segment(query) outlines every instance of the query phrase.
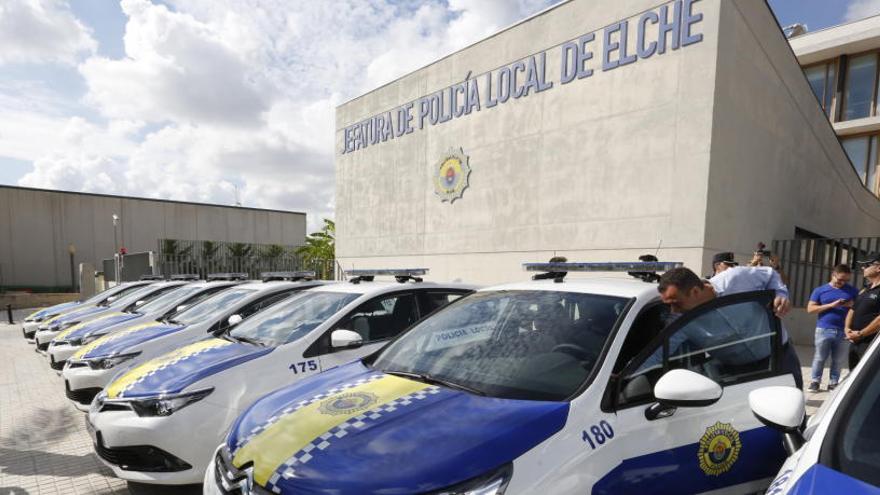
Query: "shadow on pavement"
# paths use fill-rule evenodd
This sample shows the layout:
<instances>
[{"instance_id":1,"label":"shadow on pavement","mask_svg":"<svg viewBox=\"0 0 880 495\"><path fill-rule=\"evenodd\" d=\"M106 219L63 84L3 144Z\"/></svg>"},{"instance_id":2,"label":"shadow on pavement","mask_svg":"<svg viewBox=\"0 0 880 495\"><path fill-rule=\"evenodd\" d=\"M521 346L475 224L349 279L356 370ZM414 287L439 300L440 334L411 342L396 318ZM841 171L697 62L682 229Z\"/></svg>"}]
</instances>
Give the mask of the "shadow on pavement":
<instances>
[{"instance_id":1,"label":"shadow on pavement","mask_svg":"<svg viewBox=\"0 0 880 495\"><path fill-rule=\"evenodd\" d=\"M128 482L128 489L132 495L151 495L155 494L184 495L194 495L202 493L202 485L188 485L170 486L143 484L132 482Z\"/></svg>"},{"instance_id":2,"label":"shadow on pavement","mask_svg":"<svg viewBox=\"0 0 880 495\"><path fill-rule=\"evenodd\" d=\"M71 477L77 477L92 474L107 474L107 469L103 467L93 453L81 455L73 455L53 453L35 450L6 449L0 446L0 467L4 474L28 476L39 475L49 475ZM57 467L63 465L63 470ZM5 491L0 493L5 495Z\"/></svg>"},{"instance_id":3,"label":"shadow on pavement","mask_svg":"<svg viewBox=\"0 0 880 495\"><path fill-rule=\"evenodd\" d=\"M28 419L26 424L16 429L11 437L0 438L0 446L16 448L32 448L36 445L51 442L57 442L67 437L73 433L73 426L77 421L82 422L81 418L68 407L53 409L39 408Z\"/></svg>"}]
</instances>

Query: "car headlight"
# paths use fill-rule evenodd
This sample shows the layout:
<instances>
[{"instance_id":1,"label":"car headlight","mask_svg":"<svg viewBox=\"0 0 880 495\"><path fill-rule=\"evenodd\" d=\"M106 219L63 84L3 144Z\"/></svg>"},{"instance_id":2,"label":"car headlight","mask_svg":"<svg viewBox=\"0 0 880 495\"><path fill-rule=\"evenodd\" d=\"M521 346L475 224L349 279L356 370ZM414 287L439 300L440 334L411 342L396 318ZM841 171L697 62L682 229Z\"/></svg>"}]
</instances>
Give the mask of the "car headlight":
<instances>
[{"instance_id":1,"label":"car headlight","mask_svg":"<svg viewBox=\"0 0 880 495\"><path fill-rule=\"evenodd\" d=\"M133 399L129 400L130 405L136 414L141 417L168 416L181 409L206 397L215 389L211 387L195 391L170 395L164 395L153 397Z\"/></svg>"},{"instance_id":2,"label":"car headlight","mask_svg":"<svg viewBox=\"0 0 880 495\"><path fill-rule=\"evenodd\" d=\"M503 495L511 479L513 470L512 463L508 463L483 475L471 479L457 485L433 492L436 495Z\"/></svg>"},{"instance_id":3,"label":"car headlight","mask_svg":"<svg viewBox=\"0 0 880 495\"><path fill-rule=\"evenodd\" d=\"M130 360L141 354L141 352L132 353L102 358L86 360L90 368L96 370L108 370L122 363Z\"/></svg>"}]
</instances>

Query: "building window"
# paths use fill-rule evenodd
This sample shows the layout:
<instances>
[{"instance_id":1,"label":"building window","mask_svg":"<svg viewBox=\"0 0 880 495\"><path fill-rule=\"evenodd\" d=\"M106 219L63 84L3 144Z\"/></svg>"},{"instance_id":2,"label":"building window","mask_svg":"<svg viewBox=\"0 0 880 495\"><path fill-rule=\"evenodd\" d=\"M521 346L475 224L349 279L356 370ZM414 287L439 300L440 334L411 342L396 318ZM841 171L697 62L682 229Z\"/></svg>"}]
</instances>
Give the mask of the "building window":
<instances>
[{"instance_id":1,"label":"building window","mask_svg":"<svg viewBox=\"0 0 880 495\"><path fill-rule=\"evenodd\" d=\"M871 191L875 194L880 195L880 189L878 189L878 145L880 145L880 135L875 134L841 139L841 143L861 182Z\"/></svg>"},{"instance_id":2,"label":"building window","mask_svg":"<svg viewBox=\"0 0 880 495\"><path fill-rule=\"evenodd\" d=\"M872 115L873 103L876 83L877 59L877 53L871 53L850 58L847 66L844 93L844 104L842 120L849 120L868 117Z\"/></svg>"},{"instance_id":3,"label":"building window","mask_svg":"<svg viewBox=\"0 0 880 495\"><path fill-rule=\"evenodd\" d=\"M805 75L821 107L827 115L831 115L836 85L837 66L836 62L831 62L812 66L804 69Z\"/></svg>"}]
</instances>

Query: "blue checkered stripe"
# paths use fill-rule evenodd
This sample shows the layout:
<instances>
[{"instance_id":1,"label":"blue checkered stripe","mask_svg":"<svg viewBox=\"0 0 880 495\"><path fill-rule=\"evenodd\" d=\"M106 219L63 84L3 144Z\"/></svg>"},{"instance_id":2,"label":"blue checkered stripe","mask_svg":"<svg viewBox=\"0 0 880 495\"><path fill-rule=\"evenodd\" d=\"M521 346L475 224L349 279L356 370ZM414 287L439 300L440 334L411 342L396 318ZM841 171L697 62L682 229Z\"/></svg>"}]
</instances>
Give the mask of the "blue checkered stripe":
<instances>
[{"instance_id":1,"label":"blue checkered stripe","mask_svg":"<svg viewBox=\"0 0 880 495\"><path fill-rule=\"evenodd\" d=\"M295 468L310 461L314 456L328 448L332 442L345 437L350 429L360 429L365 427L370 423L400 408L406 407L414 402L439 393L441 388L433 385L412 393L405 395L367 411L336 426L318 437L293 455L279 467L275 471L266 484L266 488L275 493L281 493L281 489L276 485L282 478L287 479L295 476Z\"/></svg>"},{"instance_id":2,"label":"blue checkered stripe","mask_svg":"<svg viewBox=\"0 0 880 495\"><path fill-rule=\"evenodd\" d=\"M187 360L214 349L217 347L209 347L190 354L179 357L161 365L161 366L145 374L134 381L121 390L116 398L123 398L125 393L148 378L182 361Z\"/></svg>"},{"instance_id":3,"label":"blue checkered stripe","mask_svg":"<svg viewBox=\"0 0 880 495\"><path fill-rule=\"evenodd\" d=\"M344 383L335 387L285 408L283 410L269 418L263 423L253 428L246 436L239 438L232 452L233 457L241 447L275 423L284 417L304 407L313 403L329 397L340 392L371 382L383 377L385 374L377 373L361 378L353 382Z\"/></svg>"}]
</instances>

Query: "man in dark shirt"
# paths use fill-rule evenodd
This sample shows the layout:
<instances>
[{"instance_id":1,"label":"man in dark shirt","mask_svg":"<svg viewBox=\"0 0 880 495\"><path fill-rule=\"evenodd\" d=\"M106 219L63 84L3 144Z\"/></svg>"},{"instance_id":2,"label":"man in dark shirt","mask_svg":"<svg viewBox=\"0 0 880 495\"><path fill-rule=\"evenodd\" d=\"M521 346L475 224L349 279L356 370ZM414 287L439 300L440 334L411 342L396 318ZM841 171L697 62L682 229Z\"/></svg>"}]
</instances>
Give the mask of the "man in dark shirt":
<instances>
[{"instance_id":1,"label":"man in dark shirt","mask_svg":"<svg viewBox=\"0 0 880 495\"><path fill-rule=\"evenodd\" d=\"M861 292L856 299L851 310L847 314L845 331L847 339L853 343L850 348L849 361L851 371L856 366L871 344L880 328L880 252L875 252L868 255L864 260L859 262L862 266L864 278L868 281L868 287Z\"/></svg>"}]
</instances>

